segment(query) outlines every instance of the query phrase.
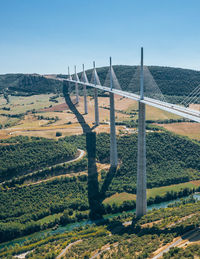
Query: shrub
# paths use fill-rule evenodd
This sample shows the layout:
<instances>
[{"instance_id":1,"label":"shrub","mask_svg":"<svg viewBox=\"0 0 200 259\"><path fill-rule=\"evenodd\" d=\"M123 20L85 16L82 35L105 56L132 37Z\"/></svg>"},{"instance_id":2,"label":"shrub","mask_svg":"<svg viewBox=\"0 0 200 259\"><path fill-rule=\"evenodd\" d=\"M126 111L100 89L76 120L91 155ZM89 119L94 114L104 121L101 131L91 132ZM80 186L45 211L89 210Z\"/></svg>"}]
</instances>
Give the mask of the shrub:
<instances>
[{"instance_id":1,"label":"shrub","mask_svg":"<svg viewBox=\"0 0 200 259\"><path fill-rule=\"evenodd\" d=\"M58 137L62 136L62 133L60 132L56 132L56 137Z\"/></svg>"}]
</instances>

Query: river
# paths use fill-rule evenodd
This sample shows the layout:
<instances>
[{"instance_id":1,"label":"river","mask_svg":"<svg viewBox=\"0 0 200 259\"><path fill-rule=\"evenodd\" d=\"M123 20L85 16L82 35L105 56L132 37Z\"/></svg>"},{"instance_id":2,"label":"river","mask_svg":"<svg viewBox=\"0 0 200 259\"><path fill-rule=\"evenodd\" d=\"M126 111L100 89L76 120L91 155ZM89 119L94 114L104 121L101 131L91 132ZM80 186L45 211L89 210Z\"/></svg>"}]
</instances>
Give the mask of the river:
<instances>
[{"instance_id":1,"label":"river","mask_svg":"<svg viewBox=\"0 0 200 259\"><path fill-rule=\"evenodd\" d=\"M16 244L21 244L28 240L35 238L43 237L57 234L61 234L67 231L70 231L77 227L94 224L96 222L89 220L84 220L84 221L72 223L65 226L60 226L55 230L49 229L37 232L27 236L22 237L0 244L0 249L1 249L6 246L12 246ZM180 198L174 200L163 202L156 204L149 205L147 208L148 211L154 209L166 208L167 206L176 202L180 201ZM134 213L135 211L135 209L130 211L115 213L117 214L110 214L104 215L104 219L110 219L117 216L122 215L122 214L125 215L131 212ZM192 196L196 199L199 200L200 200L200 193L197 193ZM189 197L190 196L186 196L185 199Z\"/></svg>"}]
</instances>

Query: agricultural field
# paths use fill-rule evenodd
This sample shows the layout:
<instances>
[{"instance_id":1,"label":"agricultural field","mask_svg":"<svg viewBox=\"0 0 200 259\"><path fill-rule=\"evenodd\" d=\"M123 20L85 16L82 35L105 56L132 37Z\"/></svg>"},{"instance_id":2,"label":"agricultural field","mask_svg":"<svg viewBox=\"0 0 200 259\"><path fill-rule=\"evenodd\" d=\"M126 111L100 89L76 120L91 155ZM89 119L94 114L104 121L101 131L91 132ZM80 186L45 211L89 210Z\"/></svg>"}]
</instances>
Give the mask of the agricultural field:
<instances>
[{"instance_id":1,"label":"agricultural field","mask_svg":"<svg viewBox=\"0 0 200 259\"><path fill-rule=\"evenodd\" d=\"M82 129L75 116L68 108L64 101L64 98L56 94L40 94L42 95L25 96L9 96L9 102L7 105L5 100L1 94L0 117L0 124L2 128L0 131L0 137L1 139L20 135L52 138L56 138L56 131L62 132L62 136L67 136L77 134L82 134ZM135 121L138 119L137 102L129 99L118 96L115 96L116 122L131 121ZM163 127L170 131L199 140L199 125L194 123L177 123L171 124L162 124ZM105 132L109 133L110 129L109 124L109 97L99 97L100 126L94 130L98 133ZM168 120L172 119L175 120L181 117L160 110L153 107L147 106L146 116L147 120L156 121ZM83 115L86 121L92 128L94 121L94 98L88 95L88 114L84 116L84 108L83 97L80 97L80 103L76 106ZM122 133L135 132L122 125L116 125L117 133ZM71 96L74 103L75 101L75 97Z\"/></svg>"},{"instance_id":2,"label":"agricultural field","mask_svg":"<svg viewBox=\"0 0 200 259\"><path fill-rule=\"evenodd\" d=\"M169 131L173 132L180 135L186 136L192 139L200 140L200 125L199 123L195 123L183 122L181 123L176 123L166 124L162 124L162 128L163 127Z\"/></svg>"}]
</instances>

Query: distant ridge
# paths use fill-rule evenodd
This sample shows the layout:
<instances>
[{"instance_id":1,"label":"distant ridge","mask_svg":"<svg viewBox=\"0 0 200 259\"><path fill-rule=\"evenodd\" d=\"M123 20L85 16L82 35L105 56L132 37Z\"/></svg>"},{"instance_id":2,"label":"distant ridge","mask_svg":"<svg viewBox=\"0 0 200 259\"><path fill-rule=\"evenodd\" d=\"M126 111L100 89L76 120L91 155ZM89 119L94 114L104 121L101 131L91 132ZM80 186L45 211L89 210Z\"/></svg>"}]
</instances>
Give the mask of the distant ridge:
<instances>
[{"instance_id":1,"label":"distant ridge","mask_svg":"<svg viewBox=\"0 0 200 259\"><path fill-rule=\"evenodd\" d=\"M200 71L198 71L187 69L168 67L152 66L148 66L150 71L155 80L163 94L169 96L183 97L188 95L196 86L200 84ZM36 74L5 74L0 76L0 93L2 94L6 92L7 94L20 95L30 95L37 94L54 93L58 93L62 92L62 83L54 80L49 80L43 77ZM124 90L131 91L129 83L134 73L138 66L117 65L113 67L122 89ZM101 82L103 83L105 79L106 75L108 71L108 67L96 68ZM89 79L90 79L92 74L92 70L87 70L86 72ZM65 75L57 75L60 76L67 76Z\"/></svg>"}]
</instances>

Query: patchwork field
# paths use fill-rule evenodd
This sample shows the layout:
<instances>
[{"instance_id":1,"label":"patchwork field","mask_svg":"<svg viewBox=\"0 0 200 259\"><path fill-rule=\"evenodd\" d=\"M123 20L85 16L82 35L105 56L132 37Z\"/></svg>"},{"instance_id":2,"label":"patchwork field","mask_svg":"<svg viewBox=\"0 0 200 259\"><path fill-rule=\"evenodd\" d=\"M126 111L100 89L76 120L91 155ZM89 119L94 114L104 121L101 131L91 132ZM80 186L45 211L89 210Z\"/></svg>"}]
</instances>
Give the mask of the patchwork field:
<instances>
[{"instance_id":1,"label":"patchwork field","mask_svg":"<svg viewBox=\"0 0 200 259\"><path fill-rule=\"evenodd\" d=\"M0 125L2 125L2 129L0 131L0 139L7 138L11 136L21 135L28 136L40 136L50 138L56 138L56 132L61 132L63 137L76 134L82 134L82 129L77 120L76 117L68 108L63 97L53 94L41 94L43 95L26 96L9 96L9 101L8 105L2 95L0 97L1 104L0 105ZM138 107L137 102L120 96L115 96L116 121L121 121L138 120L138 113L137 111ZM200 140L200 125L197 123L175 123L173 124L162 124L167 130L196 139ZM109 132L110 128L109 125L109 97L99 97L100 126L95 129L96 132ZM88 95L88 114L84 115L84 106L83 97L80 97L80 102L76 107L83 116L87 123L92 127L94 124L94 98ZM146 111L146 116L147 120L156 120L177 119L180 117L152 107L147 106ZM122 132L128 132L126 126L117 126L117 133ZM75 102L75 97L72 96L72 101Z\"/></svg>"}]
</instances>

